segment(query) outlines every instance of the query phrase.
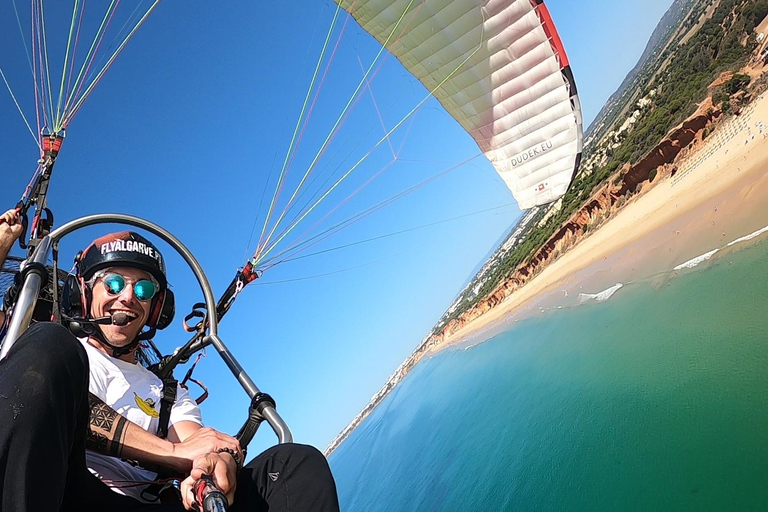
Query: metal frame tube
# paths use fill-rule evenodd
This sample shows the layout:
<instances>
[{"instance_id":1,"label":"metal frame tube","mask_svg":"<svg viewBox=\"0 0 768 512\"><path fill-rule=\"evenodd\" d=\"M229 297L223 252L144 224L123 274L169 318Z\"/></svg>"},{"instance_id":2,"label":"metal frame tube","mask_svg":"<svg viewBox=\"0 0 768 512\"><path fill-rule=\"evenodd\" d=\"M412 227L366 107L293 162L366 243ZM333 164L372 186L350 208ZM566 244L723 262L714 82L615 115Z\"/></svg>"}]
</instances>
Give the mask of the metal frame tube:
<instances>
[{"instance_id":1,"label":"metal frame tube","mask_svg":"<svg viewBox=\"0 0 768 512\"><path fill-rule=\"evenodd\" d=\"M0 349L0 360L5 358L13 345L30 324L42 282L42 277L33 272L27 275L20 292L9 327ZM45 264L52 245L51 237L46 235L40 242L36 248L32 256L32 262Z\"/></svg>"},{"instance_id":2,"label":"metal frame tube","mask_svg":"<svg viewBox=\"0 0 768 512\"><path fill-rule=\"evenodd\" d=\"M112 223L124 224L141 228L152 233L161 238L182 256L196 277L204 296L209 324L208 335L204 338L202 347L211 343L250 398L261 392L231 353L218 335L218 318L215 299L212 289L202 268L190 251L173 235L162 227L138 217L122 214L96 214L76 219L59 227L41 240L33 255L33 261L44 264L51 249L61 238L81 228L93 225ZM41 277L30 272L26 277L17 303L12 321L0 352L0 359L4 358L12 346L29 325L34 309L41 284ZM292 442L292 436L287 425L273 407L266 407L262 413L277 436L280 443Z\"/></svg>"},{"instance_id":3,"label":"metal frame tube","mask_svg":"<svg viewBox=\"0 0 768 512\"><path fill-rule=\"evenodd\" d=\"M65 224L51 232L50 236L54 243L74 231L90 225L113 223L125 224L141 228L152 233L161 238L180 254L192 270L202 290L210 321L210 334L216 335L218 331L218 319L216 313L216 302L210 285L200 265L189 250L172 234L158 225L135 216L120 214L96 214L76 219Z\"/></svg>"},{"instance_id":4,"label":"metal frame tube","mask_svg":"<svg viewBox=\"0 0 768 512\"><path fill-rule=\"evenodd\" d=\"M225 363L251 399L259 393L259 389L225 345L218 335L209 335L204 339L205 345L210 343L214 346ZM278 438L280 443L288 443L292 442L292 435L287 425L279 415L275 409L271 407L265 407L262 414L272 428Z\"/></svg>"},{"instance_id":5,"label":"metal frame tube","mask_svg":"<svg viewBox=\"0 0 768 512\"><path fill-rule=\"evenodd\" d=\"M282 418L273 407L265 407L262 414L278 438L280 444L291 443L293 442L293 438L289 428Z\"/></svg>"}]
</instances>

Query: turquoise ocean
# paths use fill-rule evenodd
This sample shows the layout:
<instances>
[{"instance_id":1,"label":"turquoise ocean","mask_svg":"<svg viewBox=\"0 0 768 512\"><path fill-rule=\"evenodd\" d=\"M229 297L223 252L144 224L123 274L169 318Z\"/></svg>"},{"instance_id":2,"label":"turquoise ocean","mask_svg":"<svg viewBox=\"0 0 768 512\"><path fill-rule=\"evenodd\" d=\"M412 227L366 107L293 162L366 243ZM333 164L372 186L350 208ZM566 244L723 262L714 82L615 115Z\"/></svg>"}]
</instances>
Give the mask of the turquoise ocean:
<instances>
[{"instance_id":1,"label":"turquoise ocean","mask_svg":"<svg viewBox=\"0 0 768 512\"><path fill-rule=\"evenodd\" d=\"M764 234L703 256L669 272L611 290L593 300L523 320L485 342L449 348L420 363L330 457L343 511L606 510L768 510L768 239Z\"/></svg>"}]
</instances>

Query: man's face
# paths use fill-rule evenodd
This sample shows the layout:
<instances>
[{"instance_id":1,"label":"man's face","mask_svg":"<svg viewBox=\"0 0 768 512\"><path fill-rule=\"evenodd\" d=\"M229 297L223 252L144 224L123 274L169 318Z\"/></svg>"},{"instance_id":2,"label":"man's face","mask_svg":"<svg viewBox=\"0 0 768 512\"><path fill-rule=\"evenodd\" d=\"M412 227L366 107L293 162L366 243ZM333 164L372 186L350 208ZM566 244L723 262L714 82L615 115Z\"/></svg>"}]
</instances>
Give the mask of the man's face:
<instances>
[{"instance_id":1,"label":"man's face","mask_svg":"<svg viewBox=\"0 0 768 512\"><path fill-rule=\"evenodd\" d=\"M149 318L152 300L141 301L135 296L134 284L141 280L153 280L147 272L138 269L127 267L111 267L96 274L98 278L92 284L91 317L95 318L112 315L118 312L124 312L130 320L125 326L111 325L102 325L101 329L109 343L117 347L124 346L133 341ZM125 279L125 287L117 294L111 293L105 285L104 279L109 273L118 274Z\"/></svg>"}]
</instances>

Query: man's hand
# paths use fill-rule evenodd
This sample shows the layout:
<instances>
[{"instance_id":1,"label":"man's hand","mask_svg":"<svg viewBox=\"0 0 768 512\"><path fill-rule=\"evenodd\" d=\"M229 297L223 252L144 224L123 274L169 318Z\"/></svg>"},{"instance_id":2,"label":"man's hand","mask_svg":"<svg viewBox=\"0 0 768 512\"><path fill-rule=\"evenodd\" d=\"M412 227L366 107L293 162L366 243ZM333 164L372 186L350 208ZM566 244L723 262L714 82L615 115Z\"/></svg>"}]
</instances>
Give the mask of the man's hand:
<instances>
[{"instance_id":1,"label":"man's hand","mask_svg":"<svg viewBox=\"0 0 768 512\"><path fill-rule=\"evenodd\" d=\"M193 467L189 477L186 478L181 484L181 491L183 503L187 510L194 510L193 506L195 499L193 492L193 488L195 481L199 479L205 474L211 476L217 488L225 494L230 505L233 504L236 485L236 479L237 467L234 458L226 452L220 453L212 452L196 458L193 462Z\"/></svg>"},{"instance_id":2,"label":"man's hand","mask_svg":"<svg viewBox=\"0 0 768 512\"><path fill-rule=\"evenodd\" d=\"M243 454L238 440L226 434L217 431L209 427L202 427L184 440L183 442L174 444L173 449L173 457L177 457L191 462L211 452L216 452L224 447L235 451L240 456L240 460L243 460ZM184 471L189 471L189 465Z\"/></svg>"},{"instance_id":3,"label":"man's hand","mask_svg":"<svg viewBox=\"0 0 768 512\"><path fill-rule=\"evenodd\" d=\"M15 241L22 235L23 227L21 217L16 209L11 209L0 215L0 265L3 264Z\"/></svg>"},{"instance_id":4,"label":"man's hand","mask_svg":"<svg viewBox=\"0 0 768 512\"><path fill-rule=\"evenodd\" d=\"M9 249L17 239L21 236L23 228L20 213L15 209L11 209L0 215L0 247L5 246Z\"/></svg>"}]
</instances>

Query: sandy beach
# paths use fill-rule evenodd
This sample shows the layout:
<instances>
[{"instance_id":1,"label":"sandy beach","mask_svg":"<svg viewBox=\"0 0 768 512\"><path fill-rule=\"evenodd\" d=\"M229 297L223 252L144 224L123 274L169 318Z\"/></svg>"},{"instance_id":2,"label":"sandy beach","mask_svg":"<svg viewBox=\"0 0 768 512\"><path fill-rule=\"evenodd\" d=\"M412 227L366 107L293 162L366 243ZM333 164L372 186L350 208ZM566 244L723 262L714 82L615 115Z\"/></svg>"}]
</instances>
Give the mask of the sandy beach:
<instances>
[{"instance_id":1,"label":"sandy beach","mask_svg":"<svg viewBox=\"0 0 768 512\"><path fill-rule=\"evenodd\" d=\"M674 176L664 178L647 192L634 198L620 211L496 307L463 327L444 342L438 348L487 336L514 319L545 309L552 297L574 297L581 293L595 294L619 283L627 283L669 270L693 258L768 226L768 94L763 94L752 102L741 115L723 122L696 151L677 163L679 171Z\"/></svg>"}]
</instances>

